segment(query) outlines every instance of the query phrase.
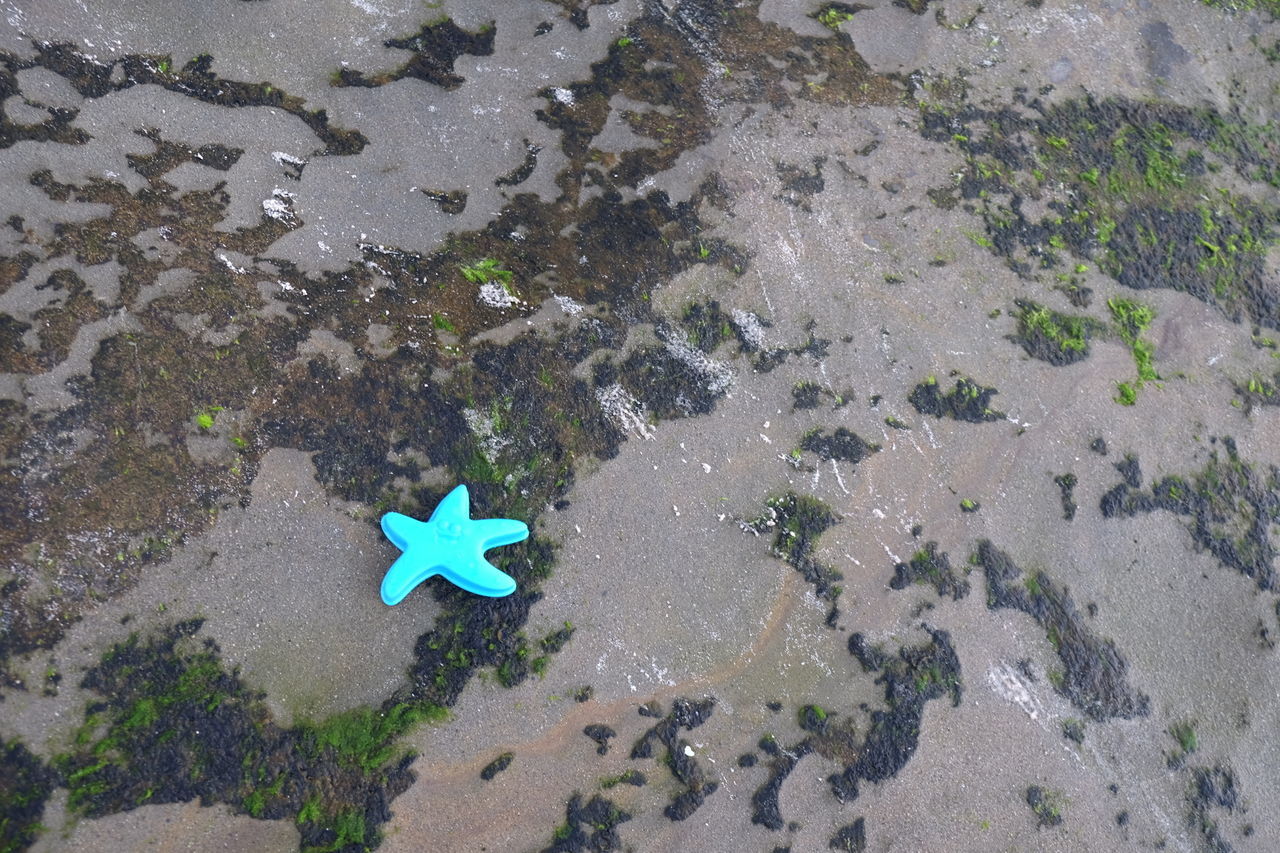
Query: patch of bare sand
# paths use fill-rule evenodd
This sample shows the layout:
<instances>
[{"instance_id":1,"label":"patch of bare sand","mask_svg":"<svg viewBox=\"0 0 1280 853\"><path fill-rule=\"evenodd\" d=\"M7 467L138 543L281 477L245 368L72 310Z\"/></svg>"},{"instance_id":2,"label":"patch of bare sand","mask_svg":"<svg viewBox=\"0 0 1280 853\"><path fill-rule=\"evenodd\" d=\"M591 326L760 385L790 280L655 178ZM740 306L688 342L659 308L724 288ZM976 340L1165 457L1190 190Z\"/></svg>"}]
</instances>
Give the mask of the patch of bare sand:
<instances>
[{"instance_id":1,"label":"patch of bare sand","mask_svg":"<svg viewBox=\"0 0 1280 853\"><path fill-rule=\"evenodd\" d=\"M264 821L233 813L224 805L202 807L197 800L185 803L146 806L94 820L81 820L59 829L57 822L50 824L51 830L43 834L31 849L32 853L96 853L105 849L146 853L283 853L299 849L299 834L290 821ZM46 806L46 818L58 821L65 817L63 795L57 800Z\"/></svg>"}]
</instances>

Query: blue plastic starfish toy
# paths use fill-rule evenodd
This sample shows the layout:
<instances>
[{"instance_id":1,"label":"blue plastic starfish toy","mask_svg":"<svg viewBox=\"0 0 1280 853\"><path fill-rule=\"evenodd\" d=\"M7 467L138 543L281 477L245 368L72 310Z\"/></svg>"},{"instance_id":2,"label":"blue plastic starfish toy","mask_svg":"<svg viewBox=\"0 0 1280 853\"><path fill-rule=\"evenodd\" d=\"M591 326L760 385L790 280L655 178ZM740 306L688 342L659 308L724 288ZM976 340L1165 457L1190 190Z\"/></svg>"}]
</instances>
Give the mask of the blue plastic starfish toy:
<instances>
[{"instance_id":1,"label":"blue plastic starfish toy","mask_svg":"<svg viewBox=\"0 0 1280 853\"><path fill-rule=\"evenodd\" d=\"M517 588L514 579L484 560L485 550L525 540L529 533L526 523L504 518L472 520L469 513L469 494L466 485L459 485L440 502L426 523L391 511L382 517L381 526L386 536L403 552L386 573L381 585L381 598L388 605L395 605L405 598L413 588L434 575L441 575L454 584L477 595L500 597L508 595Z\"/></svg>"}]
</instances>

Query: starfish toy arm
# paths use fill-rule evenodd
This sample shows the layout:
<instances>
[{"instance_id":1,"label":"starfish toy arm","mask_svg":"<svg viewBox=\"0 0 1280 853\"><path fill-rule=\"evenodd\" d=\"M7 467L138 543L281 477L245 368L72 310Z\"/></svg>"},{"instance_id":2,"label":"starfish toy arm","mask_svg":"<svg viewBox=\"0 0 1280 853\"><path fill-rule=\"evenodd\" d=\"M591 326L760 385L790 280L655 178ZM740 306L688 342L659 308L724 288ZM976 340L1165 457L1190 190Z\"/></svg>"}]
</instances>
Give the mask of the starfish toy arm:
<instances>
[{"instance_id":1,"label":"starfish toy arm","mask_svg":"<svg viewBox=\"0 0 1280 853\"><path fill-rule=\"evenodd\" d=\"M387 571L381 586L381 597L386 604L395 605L405 598L418 584L438 574L460 587L475 594L493 597L507 596L517 588L514 579L487 562L482 555L489 549L521 541L528 536L528 527L522 522L511 519L488 519L472 520L469 515L469 495L465 485L460 485L442 499L426 523L398 513L386 513L381 520L382 529L390 541L404 552Z\"/></svg>"},{"instance_id":2,"label":"starfish toy arm","mask_svg":"<svg viewBox=\"0 0 1280 853\"><path fill-rule=\"evenodd\" d=\"M403 600L416 586L433 576L441 573L439 566L427 566L420 561L417 555L412 555L406 551L392 565L384 576L380 590L381 599L389 606L393 606Z\"/></svg>"},{"instance_id":3,"label":"starfish toy arm","mask_svg":"<svg viewBox=\"0 0 1280 853\"><path fill-rule=\"evenodd\" d=\"M388 512L381 518L381 527L388 539L403 551L407 548L409 542L413 536L414 528L424 523L405 515L394 512Z\"/></svg>"},{"instance_id":4,"label":"starfish toy arm","mask_svg":"<svg viewBox=\"0 0 1280 853\"><path fill-rule=\"evenodd\" d=\"M476 556L464 562L454 563L445 567L441 574L456 585L477 595L493 597L503 597L515 591L516 584L513 578L495 567L481 556Z\"/></svg>"},{"instance_id":5,"label":"starfish toy arm","mask_svg":"<svg viewBox=\"0 0 1280 853\"><path fill-rule=\"evenodd\" d=\"M447 522L466 522L470 520L469 507L469 493L465 485L460 485L452 490L441 500L432 513L428 523Z\"/></svg>"},{"instance_id":6,"label":"starfish toy arm","mask_svg":"<svg viewBox=\"0 0 1280 853\"><path fill-rule=\"evenodd\" d=\"M521 541L528 536L528 529L525 523L511 519L485 519L472 522L477 536L483 540L483 550L489 549Z\"/></svg>"}]
</instances>

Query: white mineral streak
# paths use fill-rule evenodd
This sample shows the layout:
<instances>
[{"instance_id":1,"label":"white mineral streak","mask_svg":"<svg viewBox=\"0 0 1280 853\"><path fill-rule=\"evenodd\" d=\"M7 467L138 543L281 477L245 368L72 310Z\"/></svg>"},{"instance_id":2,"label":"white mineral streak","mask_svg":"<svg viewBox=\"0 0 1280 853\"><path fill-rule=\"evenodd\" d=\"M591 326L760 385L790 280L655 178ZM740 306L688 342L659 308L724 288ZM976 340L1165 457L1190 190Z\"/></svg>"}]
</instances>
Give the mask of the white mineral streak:
<instances>
[{"instance_id":1,"label":"white mineral streak","mask_svg":"<svg viewBox=\"0 0 1280 853\"><path fill-rule=\"evenodd\" d=\"M655 429L649 422L649 413L644 405L619 384L615 383L605 388L596 390L597 399L605 416L625 431L635 433L647 440L654 439Z\"/></svg>"},{"instance_id":2,"label":"white mineral streak","mask_svg":"<svg viewBox=\"0 0 1280 853\"><path fill-rule=\"evenodd\" d=\"M478 298L480 302L490 307L505 308L520 304L522 301L499 283L491 281L480 285L478 292Z\"/></svg>"},{"instance_id":3,"label":"white mineral streak","mask_svg":"<svg viewBox=\"0 0 1280 853\"><path fill-rule=\"evenodd\" d=\"M759 317L753 313L739 309L733 309L731 316L731 321L747 344L755 349L765 349L765 329Z\"/></svg>"},{"instance_id":4,"label":"white mineral streak","mask_svg":"<svg viewBox=\"0 0 1280 853\"><path fill-rule=\"evenodd\" d=\"M489 416L481 413L474 409L468 408L463 410L463 416L468 426L476 436L480 443L481 451L489 462L494 462L502 450L511 443L510 439L496 433L493 419Z\"/></svg>"}]
</instances>

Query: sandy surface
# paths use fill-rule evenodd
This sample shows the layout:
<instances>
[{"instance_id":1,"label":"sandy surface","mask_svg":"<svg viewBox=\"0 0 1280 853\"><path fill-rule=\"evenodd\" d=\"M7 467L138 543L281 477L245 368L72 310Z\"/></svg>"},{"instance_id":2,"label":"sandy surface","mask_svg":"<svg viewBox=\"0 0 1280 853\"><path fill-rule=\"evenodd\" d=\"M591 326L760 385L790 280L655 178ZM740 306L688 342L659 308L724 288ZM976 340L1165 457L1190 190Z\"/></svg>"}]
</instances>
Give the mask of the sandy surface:
<instances>
[{"instance_id":1,"label":"sandy surface","mask_svg":"<svg viewBox=\"0 0 1280 853\"><path fill-rule=\"evenodd\" d=\"M45 67L22 70L3 110L11 122L37 123L64 105L88 136L80 145L25 140L0 150L2 195L29 233L0 236L0 262L114 208L84 196L55 201L29 179L42 168L71 185L116 178L134 194L149 186L130 158L155 149L140 127L195 148L212 142L244 151L225 171L188 161L165 176L174 188L229 196L207 234L239 235L268 223L263 200L287 199L286 229L252 253L212 241L207 252L262 295L226 317L165 307L211 280L154 228L133 236L153 278L138 285L118 264L52 256L0 281L0 313L31 328L12 351L40 351L64 296L42 284L57 269L77 270L101 308L49 365L9 358L0 389L62 453L10 459L23 495L36 495L100 437L83 401L111 392L93 381L100 347L139 332L150 303L195 346L224 347L269 321L301 329L281 368L207 428L190 419L179 444L194 489L210 486L209 522L99 595L83 572L109 574L115 531L87 529L74 567L40 565L42 541L16 542L10 574L55 603L75 597L78 618L45 647L13 656L0 710L0 739L19 739L43 761L69 749L93 694L79 680L113 643L192 617L282 726L383 702L404 686L417 640L445 610L425 589L387 609L375 591L396 550L380 536L375 501L345 498L340 477L317 460L328 448L271 440L275 398L310 369L317 384L358 376L412 337L389 312L352 336L341 319L298 307L294 272L321 288L346 286L325 273L369 267L371 280L342 298L351 304L406 286L368 259L369 245L420 254L491 224L518 192L565 209L606 195L597 185L556 200L571 155L539 112L565 101L640 15L667 16L702 69L709 134L634 186L609 187L618 205L659 189L681 203L713 174L730 201L700 204L701 240L738 247L747 268L699 264L661 280L646 297L651 315L626 317L624 353L663 340L688 304L705 300L766 319L765 347L803 348L813 335L829 342L762 372L732 338L703 358L705 384L729 383L708 414L628 422L616 457L578 459L563 503L541 508L534 532L556 544L554 569L522 630L537 639L571 622L575 634L539 675L507 689L489 667L472 676L443 723L413 728L398 744L416 751L413 784L392 799L382 850L536 850L551 845L571 794L603 794L628 813L617 850L823 850L839 829L865 818L866 850L1279 850L1280 682L1276 596L1197 546L1185 517L1162 511L1105 519L1099 505L1126 453L1140 459L1146 489L1165 475L1190 476L1230 437L1257 470L1280 463L1280 408L1243 409L1233 385L1276 369L1254 328L1183 292L1127 289L1092 263L1078 273L1101 323L1111 297L1139 298L1156 312L1150 331L1159 375L1129 408L1113 400L1135 363L1116 335L1095 337L1088 359L1061 367L1030 358L1016 342L1015 299L1075 311L1051 281L1020 276L976 239L984 222L963 204L944 210L929 195L967 167L957 145L921 136L919 98L861 106L799 97L826 78L781 83L793 100L742 97L756 71L686 16L694 3L528 4L353 2L222 2L175 17L169 5L133 0L108 16L73 3L1 0L0 46L15 62L36 56L39 40L70 43L105 64L130 54L167 55L174 68L207 53L219 78L270 83L369 139L359 154L330 155L295 110L221 106L145 84L86 99ZM942 83L963 77L971 104L1011 106L1020 87L1057 104L1087 94L1234 110L1259 126L1277 117L1276 64L1259 53L1280 31L1263 13L1228 14L1197 2L933 2L924 16L878 0L838 27L873 73ZM926 701L914 752L897 773L840 803L826 781L844 762L815 753L802 757L780 790L781 830L751 822L753 797L769 776L761 735L799 744L798 709L816 703L865 734L885 690L846 650L855 631L890 652L928 641L928 629L947 631L960 663L961 701ZM1025 612L989 607L984 571L969 570L970 595L953 601L924 584L891 590L894 565L934 540L960 573L983 538L1069 592L1089 633L1113 640L1149 710L1130 719L1087 720L1082 744L1063 738L1063 724L1088 715L1052 684L1062 667L1043 626ZM150 804L95 819L73 814L60 783L46 807L39 850L291 850L301 843L293 819L253 820L240 802ZM814 556L843 575L839 619L825 626L828 604L746 524L787 490L825 500L839 520L820 537ZM330 85L334 68L393 69L406 54L382 45L443 15L470 33L493 21L493 52L456 58L454 89L407 77L376 88ZM630 759L632 745L654 722L639 707L714 696L710 720L680 735L716 790L685 820L662 813L680 787L660 757ZM437 335L469 358L482 340L567 336L605 311L548 298L512 309L473 342ZM930 374L946 389L955 372L997 389L994 421L971 423L922 415L906 396ZM1201 829L1188 799L1195 768L1230 767L1241 793L1236 809L1211 809L1221 848ZM616 94L593 141L602 162L660 143L636 133L623 114L656 107ZM792 452L811 429L848 429L881 448L856 464ZM794 3L761 2L757 16L796 37L838 37ZM1056 791L1065 821L1040 829L1024 796L1030 784ZM436 489L454 481L415 444L386 462L421 459L421 482ZM1199 749L1179 766L1170 726L1191 720ZM1076 518L1066 521L1054 475L1075 474ZM1239 192L1278 211L1275 188L1234 178ZM537 166L517 188L493 180L520 166L532 144ZM464 211L448 214L425 190L467 192ZM1280 254L1272 243L1263 261L1265 286L1280 291ZM350 406L395 406L424 386L400 388ZM594 723L617 731L606 755L582 731ZM792 407L800 382L822 389L817 408ZM785 182L790 169L823 177L819 190ZM479 771L505 751L515 758L490 782ZM603 781L634 768L649 784L605 786ZM231 440L256 429L250 464ZM442 388L458 364L429 375ZM573 369L586 378L598 352ZM39 690L56 668L57 690Z\"/></svg>"}]
</instances>

